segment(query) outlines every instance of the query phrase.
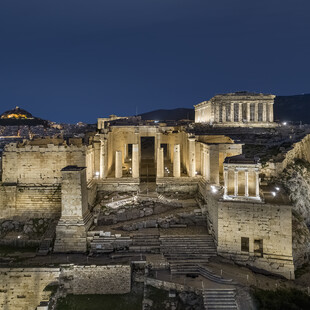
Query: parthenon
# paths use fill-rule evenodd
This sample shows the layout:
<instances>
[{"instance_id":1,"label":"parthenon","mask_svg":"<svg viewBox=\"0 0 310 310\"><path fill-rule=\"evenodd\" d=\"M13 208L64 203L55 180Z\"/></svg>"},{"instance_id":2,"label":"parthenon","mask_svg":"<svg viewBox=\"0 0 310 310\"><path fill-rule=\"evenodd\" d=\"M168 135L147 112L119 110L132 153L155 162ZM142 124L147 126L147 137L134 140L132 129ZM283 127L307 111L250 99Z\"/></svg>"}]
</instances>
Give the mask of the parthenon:
<instances>
[{"instance_id":1,"label":"parthenon","mask_svg":"<svg viewBox=\"0 0 310 310\"><path fill-rule=\"evenodd\" d=\"M204 101L196 105L195 106L195 122L200 123L207 123L222 126L232 126L241 127L245 126L262 127L273 127L275 126L273 113L274 95L269 95L258 93L238 92L219 95L217 95L208 101Z\"/></svg>"}]
</instances>

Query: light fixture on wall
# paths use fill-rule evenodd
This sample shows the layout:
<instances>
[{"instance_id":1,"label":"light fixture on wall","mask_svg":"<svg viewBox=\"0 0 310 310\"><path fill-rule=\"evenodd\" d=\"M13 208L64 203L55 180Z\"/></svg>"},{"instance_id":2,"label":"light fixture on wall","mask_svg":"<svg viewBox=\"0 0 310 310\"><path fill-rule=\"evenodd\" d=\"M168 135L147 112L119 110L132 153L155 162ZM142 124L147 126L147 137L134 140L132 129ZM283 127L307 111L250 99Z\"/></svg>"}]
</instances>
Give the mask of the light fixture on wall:
<instances>
[{"instance_id":1,"label":"light fixture on wall","mask_svg":"<svg viewBox=\"0 0 310 310\"><path fill-rule=\"evenodd\" d=\"M210 186L212 193L217 193L218 189L217 191L217 188L213 185Z\"/></svg>"}]
</instances>

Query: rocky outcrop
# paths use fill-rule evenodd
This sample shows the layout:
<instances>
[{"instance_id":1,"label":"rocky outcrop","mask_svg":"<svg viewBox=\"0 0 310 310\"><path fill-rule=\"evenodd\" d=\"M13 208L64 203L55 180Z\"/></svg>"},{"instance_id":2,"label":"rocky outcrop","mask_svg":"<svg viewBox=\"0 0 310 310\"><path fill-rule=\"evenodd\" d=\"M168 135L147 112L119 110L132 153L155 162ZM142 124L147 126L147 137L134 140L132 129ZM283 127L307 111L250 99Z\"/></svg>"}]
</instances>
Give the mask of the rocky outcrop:
<instances>
[{"instance_id":1,"label":"rocky outcrop","mask_svg":"<svg viewBox=\"0 0 310 310\"><path fill-rule=\"evenodd\" d=\"M293 225L292 229L293 235L293 253L295 266L298 267L307 262L310 256L310 229L309 231L310 223L310 163L298 159L289 165L283 172L280 181L284 186L293 205Z\"/></svg>"}]
</instances>

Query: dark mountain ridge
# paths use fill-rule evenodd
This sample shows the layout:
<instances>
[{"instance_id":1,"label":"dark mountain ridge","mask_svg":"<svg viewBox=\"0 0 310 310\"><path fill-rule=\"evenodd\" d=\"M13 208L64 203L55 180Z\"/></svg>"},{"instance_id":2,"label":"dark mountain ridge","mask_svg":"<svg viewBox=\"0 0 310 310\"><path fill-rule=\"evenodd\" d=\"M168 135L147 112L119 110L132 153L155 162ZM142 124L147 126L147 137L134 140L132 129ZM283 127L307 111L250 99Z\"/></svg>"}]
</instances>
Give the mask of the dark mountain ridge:
<instances>
[{"instance_id":1,"label":"dark mountain ridge","mask_svg":"<svg viewBox=\"0 0 310 310\"><path fill-rule=\"evenodd\" d=\"M282 96L278 96L275 98L274 109L274 119L280 121L302 122L303 123L310 124L310 94L300 94L302 95ZM140 114L143 120L174 120L187 119L194 120L194 108L179 108L175 109L167 110L164 109L156 110Z\"/></svg>"}]
</instances>

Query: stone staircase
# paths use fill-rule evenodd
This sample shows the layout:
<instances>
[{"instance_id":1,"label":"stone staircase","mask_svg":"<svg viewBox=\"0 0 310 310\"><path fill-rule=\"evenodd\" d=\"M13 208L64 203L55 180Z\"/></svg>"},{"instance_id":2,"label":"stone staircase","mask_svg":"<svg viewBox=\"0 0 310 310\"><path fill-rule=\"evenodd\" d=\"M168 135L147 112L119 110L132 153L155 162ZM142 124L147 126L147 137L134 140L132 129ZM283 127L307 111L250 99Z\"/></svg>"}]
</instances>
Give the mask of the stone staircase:
<instances>
[{"instance_id":1,"label":"stone staircase","mask_svg":"<svg viewBox=\"0 0 310 310\"><path fill-rule=\"evenodd\" d=\"M203 290L203 295L204 305L206 310L215 310L219 309L226 310L238 310L238 306L236 302L236 293L235 289L232 289L228 288L226 289L207 289Z\"/></svg>"},{"instance_id":2,"label":"stone staircase","mask_svg":"<svg viewBox=\"0 0 310 310\"><path fill-rule=\"evenodd\" d=\"M132 245L129 246L129 251L133 252L154 253L159 253L160 251L160 247L159 234L152 234L140 233L138 234L134 234L132 237Z\"/></svg>"},{"instance_id":3,"label":"stone staircase","mask_svg":"<svg viewBox=\"0 0 310 310\"><path fill-rule=\"evenodd\" d=\"M58 224L58 220L53 220L49 225L46 231L40 244L40 246L37 252L37 255L41 255L43 256L48 254L53 243L55 237L57 222Z\"/></svg>"},{"instance_id":4,"label":"stone staircase","mask_svg":"<svg viewBox=\"0 0 310 310\"><path fill-rule=\"evenodd\" d=\"M232 279L226 279L219 276L213 273L210 269L205 266L198 265L190 262L186 263L182 262L184 263L174 263L170 264L170 270L172 275L191 275L196 276L194 275L199 275L213 282L215 282L219 284L227 284L225 285L235 284Z\"/></svg>"},{"instance_id":5,"label":"stone staircase","mask_svg":"<svg viewBox=\"0 0 310 310\"><path fill-rule=\"evenodd\" d=\"M127 250L128 251L129 246L133 243L130 237L125 236L109 235L105 235L100 233L96 233L92 235L92 232L88 232L88 239L90 239L89 246L90 244L90 252L93 253L111 253L115 251Z\"/></svg>"},{"instance_id":6,"label":"stone staircase","mask_svg":"<svg viewBox=\"0 0 310 310\"><path fill-rule=\"evenodd\" d=\"M161 251L170 264L193 263L197 265L207 263L209 258L212 256L216 256L216 250L213 239L210 235L185 235L181 236L177 235L171 235L167 236L160 236L161 247L160 245Z\"/></svg>"}]
</instances>

